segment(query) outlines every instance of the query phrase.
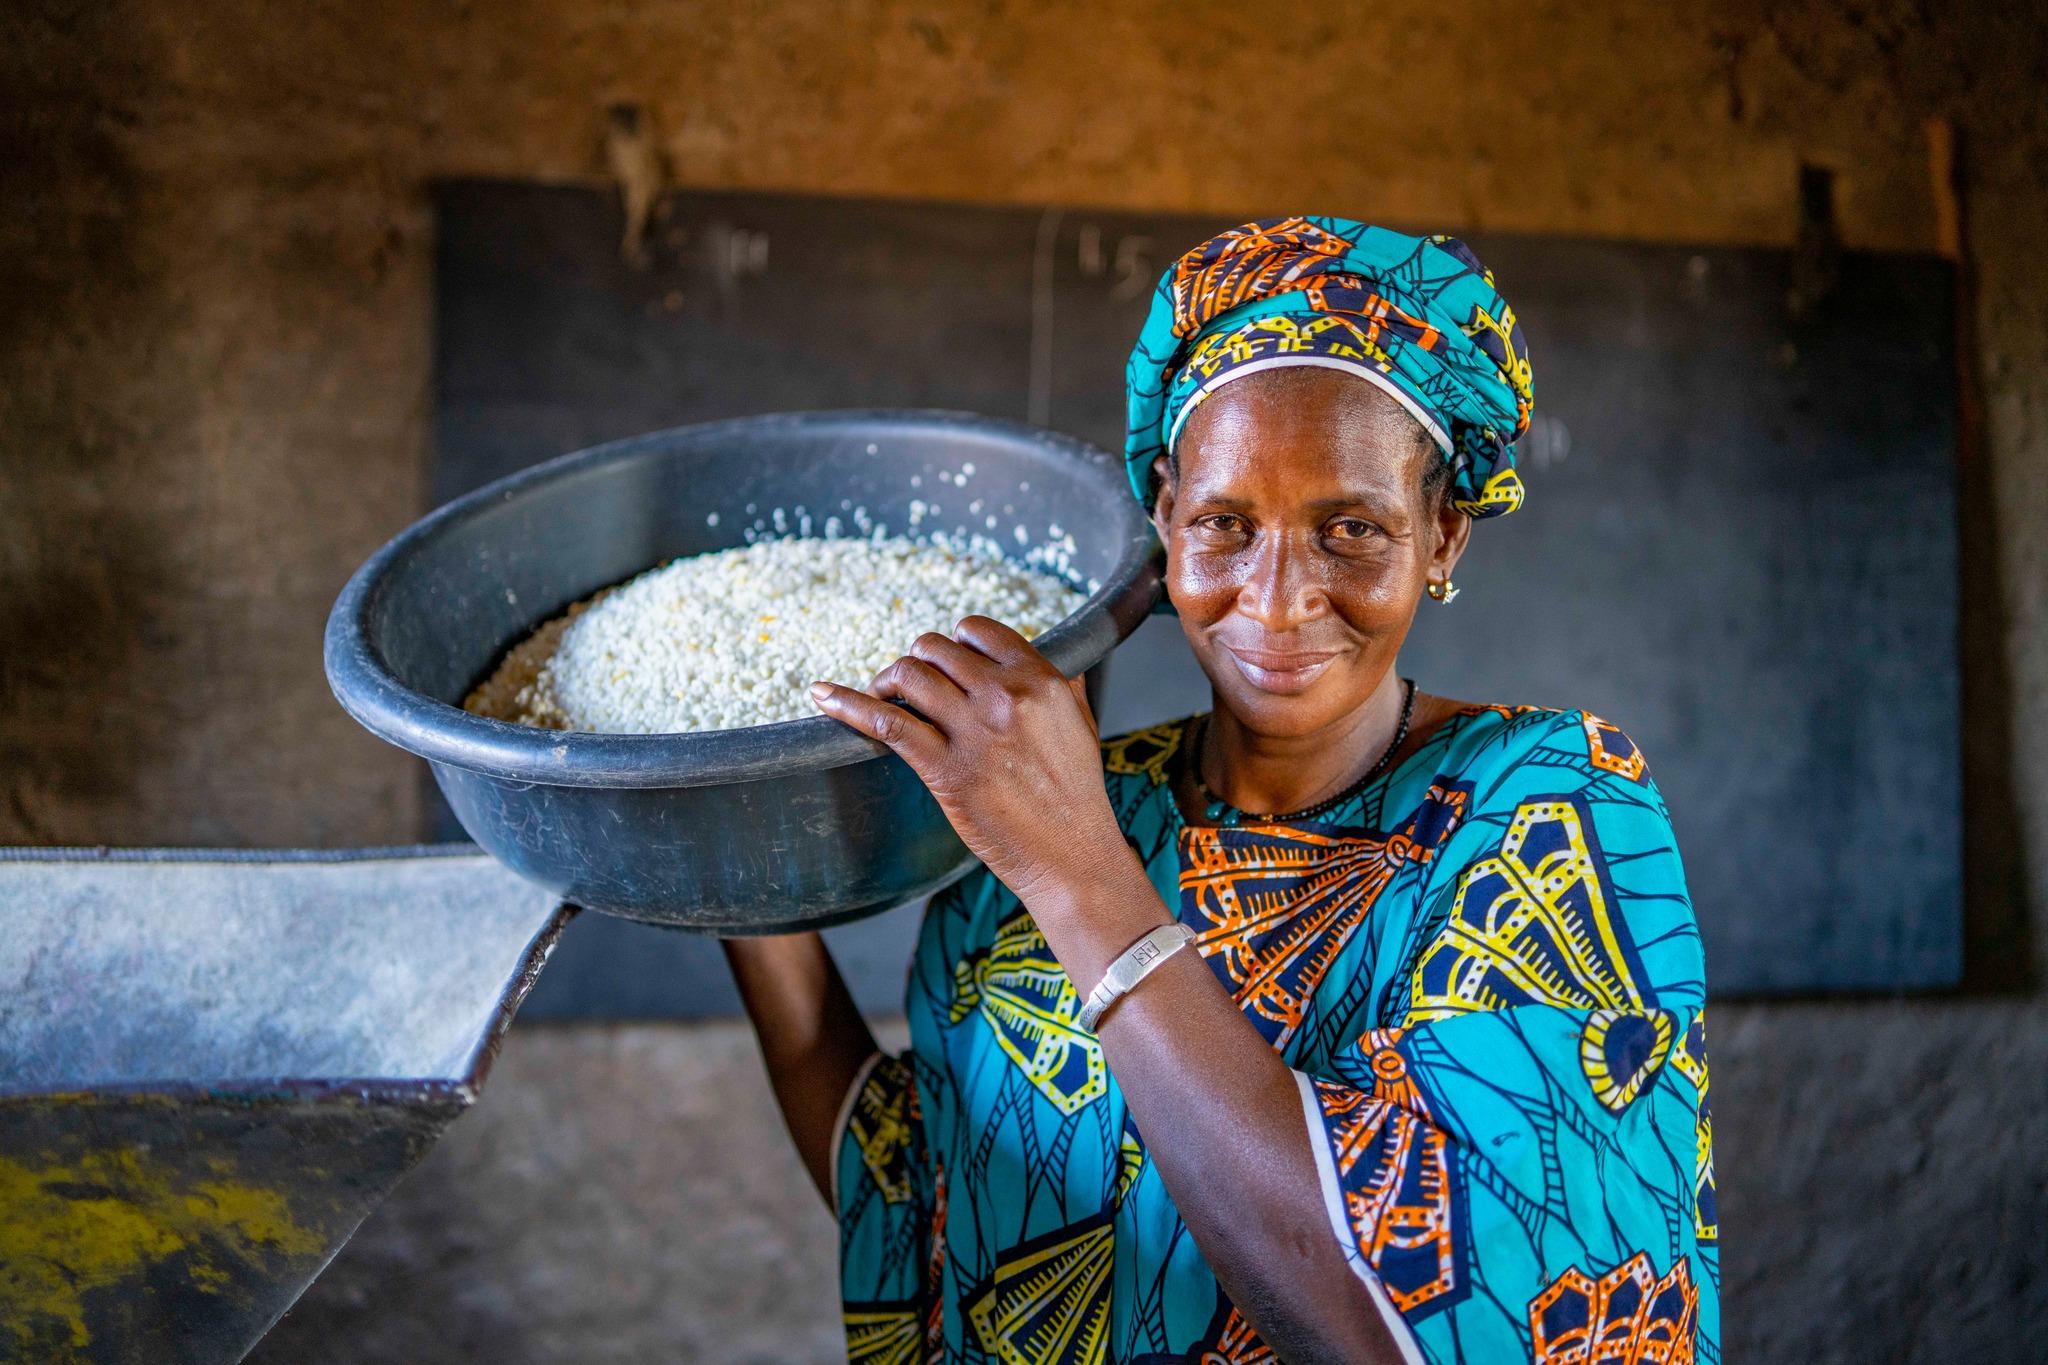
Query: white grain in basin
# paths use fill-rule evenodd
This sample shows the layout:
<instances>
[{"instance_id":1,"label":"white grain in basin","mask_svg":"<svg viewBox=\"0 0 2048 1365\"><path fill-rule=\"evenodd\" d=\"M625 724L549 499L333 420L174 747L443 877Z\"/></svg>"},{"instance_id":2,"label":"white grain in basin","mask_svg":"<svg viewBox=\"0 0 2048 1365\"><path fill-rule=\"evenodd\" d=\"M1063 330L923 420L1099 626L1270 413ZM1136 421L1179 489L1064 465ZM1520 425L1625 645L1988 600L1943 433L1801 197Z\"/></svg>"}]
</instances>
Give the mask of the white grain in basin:
<instances>
[{"instance_id":1,"label":"white grain in basin","mask_svg":"<svg viewBox=\"0 0 2048 1365\"><path fill-rule=\"evenodd\" d=\"M1034 638L1080 606L1084 596L1056 577L979 551L891 536L866 539L786 538L677 560L612 589L568 624L548 661L518 697L519 721L553 728L600 733L673 733L742 727L818 714L806 690L816 678L862 687L924 631L951 633L962 616L988 615Z\"/></svg>"}]
</instances>

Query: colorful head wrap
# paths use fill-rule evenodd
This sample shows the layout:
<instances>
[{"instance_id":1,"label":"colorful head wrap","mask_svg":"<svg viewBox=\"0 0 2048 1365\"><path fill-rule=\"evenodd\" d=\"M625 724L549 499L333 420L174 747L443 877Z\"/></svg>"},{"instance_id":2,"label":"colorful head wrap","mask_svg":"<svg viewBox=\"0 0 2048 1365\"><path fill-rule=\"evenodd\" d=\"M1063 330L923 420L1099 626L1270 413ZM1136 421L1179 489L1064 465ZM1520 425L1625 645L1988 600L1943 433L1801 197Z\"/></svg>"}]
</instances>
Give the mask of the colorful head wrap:
<instances>
[{"instance_id":1,"label":"colorful head wrap","mask_svg":"<svg viewBox=\"0 0 2048 1365\"><path fill-rule=\"evenodd\" d=\"M1153 460L1170 451L1192 409L1225 383L1256 371L1290 365L1322 366L1354 372L1388 392L1427 430L1451 460L1453 506L1472 518L1505 514L1520 505L1524 490L1514 467L1515 444L1527 430L1534 398L1530 365L1513 310L1470 249L1452 237L1412 237L1342 218L1316 216L1260 220L1217 236L1181 256L1162 276L1127 370L1128 429L1125 455L1133 491L1149 505Z\"/></svg>"}]
</instances>

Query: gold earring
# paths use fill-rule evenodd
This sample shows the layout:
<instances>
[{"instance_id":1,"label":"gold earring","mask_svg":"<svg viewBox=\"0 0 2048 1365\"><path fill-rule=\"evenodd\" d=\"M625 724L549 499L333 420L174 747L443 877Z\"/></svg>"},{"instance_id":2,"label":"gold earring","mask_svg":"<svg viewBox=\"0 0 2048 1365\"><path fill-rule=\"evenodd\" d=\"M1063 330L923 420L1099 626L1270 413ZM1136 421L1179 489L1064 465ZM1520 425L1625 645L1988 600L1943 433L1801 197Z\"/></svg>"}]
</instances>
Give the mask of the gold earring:
<instances>
[{"instance_id":1,"label":"gold earring","mask_svg":"<svg viewBox=\"0 0 2048 1365\"><path fill-rule=\"evenodd\" d=\"M1429 580L1426 587L1427 594L1433 601L1447 605L1457 596L1460 591L1449 578L1442 580Z\"/></svg>"}]
</instances>

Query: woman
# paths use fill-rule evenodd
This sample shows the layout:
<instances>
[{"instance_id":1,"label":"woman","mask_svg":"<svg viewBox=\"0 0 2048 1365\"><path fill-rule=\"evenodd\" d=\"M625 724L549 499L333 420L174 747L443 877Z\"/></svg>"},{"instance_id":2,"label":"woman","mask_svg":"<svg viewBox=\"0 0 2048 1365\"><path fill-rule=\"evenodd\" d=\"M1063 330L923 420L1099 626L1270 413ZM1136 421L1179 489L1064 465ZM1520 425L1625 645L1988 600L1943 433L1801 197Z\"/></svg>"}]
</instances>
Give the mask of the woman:
<instances>
[{"instance_id":1,"label":"woman","mask_svg":"<svg viewBox=\"0 0 2048 1365\"><path fill-rule=\"evenodd\" d=\"M808 1169L839 1213L848 1350L856 1360L1152 1361L1159 1360L1693 1361L1718 1359L1718 1294L1700 945L1669 820L1640 754L1617 728L1584 712L1466 705L1418 691L1397 672L1399 650L1422 597L1447 604L1472 521L1520 503L1512 453L1530 415L1530 374L1513 313L1463 244L1319 218L1252 223L1193 249L1164 275L1129 369L1131 475L1166 548L1168 594L1214 693L1213 713L1100 743L1083 698L1015 632L981 617L919 640L864 693L820 684L820 709L889 746L917 771L984 867L932 900L909 981L910 1050L881 1057L815 935L727 945L781 1105Z\"/></svg>"}]
</instances>

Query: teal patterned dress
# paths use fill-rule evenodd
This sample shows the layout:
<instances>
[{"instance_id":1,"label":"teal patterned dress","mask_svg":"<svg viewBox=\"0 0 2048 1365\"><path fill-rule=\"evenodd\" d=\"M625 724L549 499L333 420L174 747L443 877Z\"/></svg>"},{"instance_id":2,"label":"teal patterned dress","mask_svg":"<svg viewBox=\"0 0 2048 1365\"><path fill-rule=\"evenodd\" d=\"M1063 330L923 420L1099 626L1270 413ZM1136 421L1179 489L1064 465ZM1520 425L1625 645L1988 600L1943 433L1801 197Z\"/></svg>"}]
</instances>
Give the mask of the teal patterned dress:
<instances>
[{"instance_id":1,"label":"teal patterned dress","mask_svg":"<svg viewBox=\"0 0 2048 1365\"><path fill-rule=\"evenodd\" d=\"M1410 1360L1436 1362L1718 1362L1718 1259L1700 942L1668 816L1641 755L1618 728L1584 712L1473 706L1453 717L1391 771L1312 824L1189 825L1171 794L1185 721L1105 742L1105 779L1120 823L1163 898L1194 931L1207 964L1296 1074L1332 1234ZM931 902L907 986L910 1049L869 1062L846 1101L835 1171L848 1354L857 1361L1252 1362L1276 1358L1221 1292L1153 1165L1094 1036L1077 1026L1078 996L1021 903L987 872L975 872Z\"/></svg>"}]
</instances>

